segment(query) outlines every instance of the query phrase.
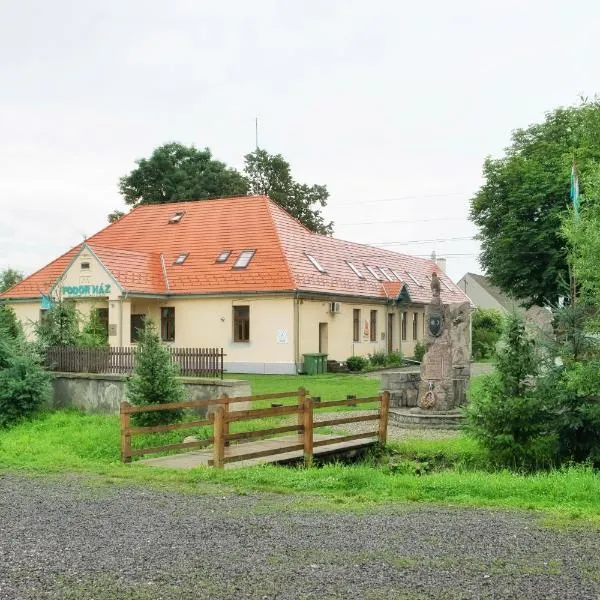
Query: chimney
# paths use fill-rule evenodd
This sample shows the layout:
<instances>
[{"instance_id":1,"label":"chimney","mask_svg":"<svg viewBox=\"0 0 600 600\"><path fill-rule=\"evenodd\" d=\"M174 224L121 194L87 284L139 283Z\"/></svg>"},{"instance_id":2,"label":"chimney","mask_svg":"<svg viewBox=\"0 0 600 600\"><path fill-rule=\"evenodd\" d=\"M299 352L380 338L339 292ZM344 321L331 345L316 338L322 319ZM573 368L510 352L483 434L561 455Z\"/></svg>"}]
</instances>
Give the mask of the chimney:
<instances>
[{"instance_id":1,"label":"chimney","mask_svg":"<svg viewBox=\"0 0 600 600\"><path fill-rule=\"evenodd\" d=\"M443 273L446 273L446 258L437 257L436 253L434 250L431 255L431 259L440 269Z\"/></svg>"}]
</instances>

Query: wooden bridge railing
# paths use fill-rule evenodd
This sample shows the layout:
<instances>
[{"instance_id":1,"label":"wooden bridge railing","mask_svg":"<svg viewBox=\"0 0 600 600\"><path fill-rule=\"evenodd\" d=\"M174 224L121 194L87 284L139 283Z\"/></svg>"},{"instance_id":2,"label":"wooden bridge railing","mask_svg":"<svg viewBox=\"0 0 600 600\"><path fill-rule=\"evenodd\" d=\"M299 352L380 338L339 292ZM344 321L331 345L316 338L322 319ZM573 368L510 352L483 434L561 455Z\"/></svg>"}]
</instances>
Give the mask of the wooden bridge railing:
<instances>
[{"instance_id":1,"label":"wooden bridge railing","mask_svg":"<svg viewBox=\"0 0 600 600\"><path fill-rule=\"evenodd\" d=\"M216 399L144 406L134 406L126 402L121 403L120 411L121 429L121 460L130 463L133 457L178 450L194 449L213 445L213 457L208 464L221 469L227 463L302 450L305 464L310 465L313 459L313 451L315 447L361 439L377 438L381 444L386 444L390 396L387 391L378 396L331 401L315 403L303 387L296 391L230 398L226 394ZM146 412L181 409L198 409L216 407L207 418L171 424L146 427L131 427L131 414ZM198 441L133 449L131 440L133 436L194 428L204 426L212 426L212 436ZM321 421L314 421L314 410L332 407L340 407L375 402L379 403L378 413L355 416L344 416ZM313 434L314 428L333 426L366 421L378 421L377 430L342 436L336 436L315 441ZM236 445L236 451L226 453L225 448L235 441L269 437L297 432L296 440L285 439L286 444L257 451L244 452L244 444ZM243 422L276 416L297 415L295 424L234 433L230 433L230 423ZM262 400L281 400L295 398L295 404L236 411L230 410L230 405L241 402L252 402Z\"/></svg>"}]
</instances>

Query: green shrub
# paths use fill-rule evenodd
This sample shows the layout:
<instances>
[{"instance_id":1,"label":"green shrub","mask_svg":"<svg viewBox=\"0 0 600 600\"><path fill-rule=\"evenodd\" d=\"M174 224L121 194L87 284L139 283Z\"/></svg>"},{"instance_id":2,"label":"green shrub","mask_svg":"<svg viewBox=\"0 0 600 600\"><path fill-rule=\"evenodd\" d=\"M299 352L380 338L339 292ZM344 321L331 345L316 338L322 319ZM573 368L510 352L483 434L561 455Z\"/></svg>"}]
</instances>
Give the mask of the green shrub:
<instances>
[{"instance_id":1,"label":"green shrub","mask_svg":"<svg viewBox=\"0 0 600 600\"><path fill-rule=\"evenodd\" d=\"M346 365L349 370L355 372L361 371L367 366L368 362L364 357L360 356L350 356L346 361Z\"/></svg>"},{"instance_id":2,"label":"green shrub","mask_svg":"<svg viewBox=\"0 0 600 600\"><path fill-rule=\"evenodd\" d=\"M16 339L22 335L22 328L12 308L5 304L0 304L0 330L2 335L6 335L11 339Z\"/></svg>"},{"instance_id":3,"label":"green shrub","mask_svg":"<svg viewBox=\"0 0 600 600\"><path fill-rule=\"evenodd\" d=\"M151 320L146 320L142 331L140 340L134 353L135 361L135 368L131 377L127 382L127 399L131 404L139 406L157 404L182 402L184 398L185 392L182 384L177 378L178 370L171 362L170 355L167 349L162 345L156 328ZM179 409L132 414L132 421L135 425L144 426L150 426L173 423L181 420L183 416L183 411Z\"/></svg>"},{"instance_id":4,"label":"green shrub","mask_svg":"<svg viewBox=\"0 0 600 600\"><path fill-rule=\"evenodd\" d=\"M403 357L401 352L397 351L392 351L388 353L387 358L387 364L390 365L397 365L402 364L403 360Z\"/></svg>"},{"instance_id":5,"label":"green shrub","mask_svg":"<svg viewBox=\"0 0 600 600\"><path fill-rule=\"evenodd\" d=\"M74 303L70 301L65 301L59 300L53 304L45 313L42 319L36 323L34 328L37 340L38 349L42 350L54 346L77 346L79 339L79 314Z\"/></svg>"},{"instance_id":6,"label":"green shrub","mask_svg":"<svg viewBox=\"0 0 600 600\"><path fill-rule=\"evenodd\" d=\"M415 344L414 353L414 359L419 362L423 362L422 361L426 352L426 348L424 343L419 341Z\"/></svg>"},{"instance_id":7,"label":"green shrub","mask_svg":"<svg viewBox=\"0 0 600 600\"><path fill-rule=\"evenodd\" d=\"M527 335L523 321L518 315L508 317L497 355L497 373L483 378L479 383L478 393L472 397L466 411L466 427L488 452L492 461L503 465L532 468L550 465L556 460L558 440L552 409L541 393L534 391L532 379L538 372L540 362L532 341Z\"/></svg>"},{"instance_id":8,"label":"green shrub","mask_svg":"<svg viewBox=\"0 0 600 600\"><path fill-rule=\"evenodd\" d=\"M388 359L387 355L383 352L376 352L368 358L371 365L381 367L386 366Z\"/></svg>"},{"instance_id":9,"label":"green shrub","mask_svg":"<svg viewBox=\"0 0 600 600\"><path fill-rule=\"evenodd\" d=\"M106 326L100 321L98 310L94 308L90 312L89 318L85 321L79 336L78 345L84 347L103 347L108 345L108 332Z\"/></svg>"},{"instance_id":10,"label":"green shrub","mask_svg":"<svg viewBox=\"0 0 600 600\"><path fill-rule=\"evenodd\" d=\"M7 427L34 413L45 403L49 400L51 391L51 376L42 366L40 358L21 336L13 339L8 336L3 326L0 330L0 427Z\"/></svg>"},{"instance_id":11,"label":"green shrub","mask_svg":"<svg viewBox=\"0 0 600 600\"><path fill-rule=\"evenodd\" d=\"M503 321L503 317L501 313L494 309L482 309L478 308L472 314L472 353L474 359L479 360L490 358L495 354L496 346L502 334Z\"/></svg>"}]
</instances>

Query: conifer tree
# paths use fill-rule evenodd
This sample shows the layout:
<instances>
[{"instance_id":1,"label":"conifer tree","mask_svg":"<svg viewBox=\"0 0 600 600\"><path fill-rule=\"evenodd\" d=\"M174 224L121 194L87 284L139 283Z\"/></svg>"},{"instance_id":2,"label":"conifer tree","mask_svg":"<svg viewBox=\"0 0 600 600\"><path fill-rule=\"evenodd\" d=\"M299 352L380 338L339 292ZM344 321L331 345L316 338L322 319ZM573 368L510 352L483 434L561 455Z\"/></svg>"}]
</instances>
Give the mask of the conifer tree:
<instances>
[{"instance_id":1,"label":"conifer tree","mask_svg":"<svg viewBox=\"0 0 600 600\"><path fill-rule=\"evenodd\" d=\"M135 366L133 374L127 383L127 400L132 404L138 406L168 403L174 403L183 401L185 393L184 387L177 378L178 370L176 366L172 365L169 352L161 343L156 327L151 320L146 320L141 334L141 338L135 351ZM181 420L183 416L183 410L172 410L132 414L132 422L139 426L149 426L172 423Z\"/></svg>"}]
</instances>

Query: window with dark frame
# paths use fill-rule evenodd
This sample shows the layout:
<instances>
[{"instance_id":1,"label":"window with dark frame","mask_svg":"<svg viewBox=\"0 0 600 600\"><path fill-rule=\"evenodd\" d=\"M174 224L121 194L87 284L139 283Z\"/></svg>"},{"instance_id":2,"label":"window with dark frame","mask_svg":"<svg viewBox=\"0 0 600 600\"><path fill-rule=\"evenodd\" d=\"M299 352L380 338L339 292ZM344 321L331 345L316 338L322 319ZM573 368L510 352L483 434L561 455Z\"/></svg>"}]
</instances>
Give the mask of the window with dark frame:
<instances>
[{"instance_id":1,"label":"window with dark frame","mask_svg":"<svg viewBox=\"0 0 600 600\"><path fill-rule=\"evenodd\" d=\"M244 250L239 256L234 264L232 268L239 269L246 268L252 259L255 253L255 250Z\"/></svg>"},{"instance_id":2,"label":"window with dark frame","mask_svg":"<svg viewBox=\"0 0 600 600\"><path fill-rule=\"evenodd\" d=\"M145 322L146 314L131 314L130 321L131 330L130 337L130 343L137 343L140 339L145 326Z\"/></svg>"},{"instance_id":3,"label":"window with dark frame","mask_svg":"<svg viewBox=\"0 0 600 600\"><path fill-rule=\"evenodd\" d=\"M413 315L412 328L412 332L413 340L417 340L418 338L418 313L414 312Z\"/></svg>"},{"instance_id":4,"label":"window with dark frame","mask_svg":"<svg viewBox=\"0 0 600 600\"><path fill-rule=\"evenodd\" d=\"M370 342L377 342L377 310L370 310Z\"/></svg>"},{"instance_id":5,"label":"window with dark frame","mask_svg":"<svg viewBox=\"0 0 600 600\"><path fill-rule=\"evenodd\" d=\"M39 321L40 325L42 325L46 322L48 314L48 309L46 308L41 308L39 312Z\"/></svg>"},{"instance_id":6,"label":"window with dark frame","mask_svg":"<svg viewBox=\"0 0 600 600\"><path fill-rule=\"evenodd\" d=\"M226 262L227 260L231 254L231 250L223 250L219 255L216 260L215 262L220 263Z\"/></svg>"},{"instance_id":7,"label":"window with dark frame","mask_svg":"<svg viewBox=\"0 0 600 600\"><path fill-rule=\"evenodd\" d=\"M173 264L176 265L180 265L184 263L189 255L189 253L181 253L175 260Z\"/></svg>"},{"instance_id":8,"label":"window with dark frame","mask_svg":"<svg viewBox=\"0 0 600 600\"><path fill-rule=\"evenodd\" d=\"M175 307L161 307L161 338L163 342L175 342Z\"/></svg>"},{"instance_id":9,"label":"window with dark frame","mask_svg":"<svg viewBox=\"0 0 600 600\"><path fill-rule=\"evenodd\" d=\"M170 218L168 222L170 224L175 224L179 223L182 219L185 213L184 211L178 211L171 217Z\"/></svg>"},{"instance_id":10,"label":"window with dark frame","mask_svg":"<svg viewBox=\"0 0 600 600\"><path fill-rule=\"evenodd\" d=\"M407 339L407 312L403 312L402 314L401 325L401 337L402 341L406 341Z\"/></svg>"},{"instance_id":11,"label":"window with dark frame","mask_svg":"<svg viewBox=\"0 0 600 600\"><path fill-rule=\"evenodd\" d=\"M353 342L360 342L360 309L353 309Z\"/></svg>"},{"instance_id":12,"label":"window with dark frame","mask_svg":"<svg viewBox=\"0 0 600 600\"><path fill-rule=\"evenodd\" d=\"M99 323L102 327L103 332L105 332L108 336L109 326L109 308L95 308L96 316Z\"/></svg>"},{"instance_id":13,"label":"window with dark frame","mask_svg":"<svg viewBox=\"0 0 600 600\"><path fill-rule=\"evenodd\" d=\"M249 306L245 305L246 306L233 306L233 318L234 342L250 342L250 323Z\"/></svg>"},{"instance_id":14,"label":"window with dark frame","mask_svg":"<svg viewBox=\"0 0 600 600\"><path fill-rule=\"evenodd\" d=\"M81 269L84 270L89 270L90 268L90 263L86 261L81 263Z\"/></svg>"}]
</instances>

